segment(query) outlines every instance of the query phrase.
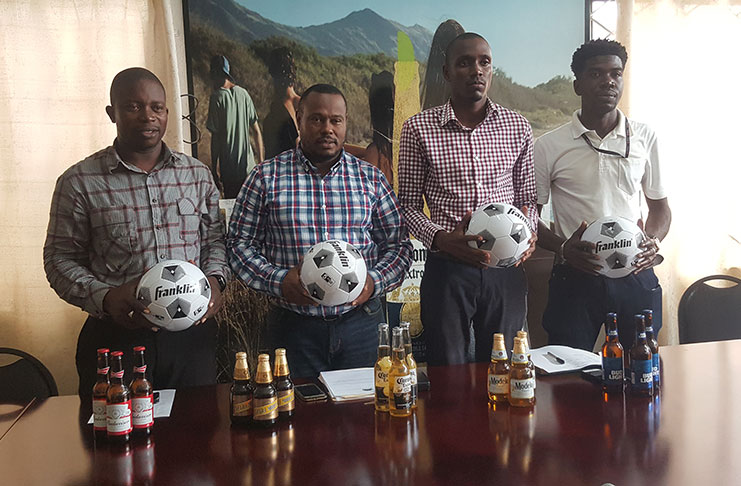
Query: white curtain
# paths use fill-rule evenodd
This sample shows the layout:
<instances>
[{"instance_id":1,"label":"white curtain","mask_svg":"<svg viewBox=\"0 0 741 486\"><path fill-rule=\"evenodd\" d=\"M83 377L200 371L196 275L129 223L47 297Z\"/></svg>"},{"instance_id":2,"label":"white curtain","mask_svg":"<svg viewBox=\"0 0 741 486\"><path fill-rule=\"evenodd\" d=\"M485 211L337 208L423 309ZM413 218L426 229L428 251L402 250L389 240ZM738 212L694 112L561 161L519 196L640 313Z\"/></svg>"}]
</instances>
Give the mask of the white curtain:
<instances>
[{"instance_id":1,"label":"white curtain","mask_svg":"<svg viewBox=\"0 0 741 486\"><path fill-rule=\"evenodd\" d=\"M672 228L661 249L667 260L656 269L664 290L664 323L663 344L678 344L677 309L682 293L694 281L704 276L715 274L741 275L741 151L736 145L741 135L741 95L741 64L738 59L741 42L741 7L738 1L618 0L618 39L629 47L628 82L624 106L630 117L650 124L659 135L663 172L673 217Z\"/></svg>"},{"instance_id":2,"label":"white curtain","mask_svg":"<svg viewBox=\"0 0 741 486\"><path fill-rule=\"evenodd\" d=\"M120 70L134 66L146 67L159 76L167 90L170 121L165 139L174 150L188 150L182 141L188 126L180 122L182 111L180 95L187 92L181 0L3 0L0 4L0 234L0 346L20 348L37 356L52 370L62 394L75 393L77 385L74 359L77 336L86 315L61 301L49 287L43 272L42 253L51 196L56 178L68 167L93 152L111 143L115 136L115 127L105 114L111 79Z\"/></svg>"}]
</instances>

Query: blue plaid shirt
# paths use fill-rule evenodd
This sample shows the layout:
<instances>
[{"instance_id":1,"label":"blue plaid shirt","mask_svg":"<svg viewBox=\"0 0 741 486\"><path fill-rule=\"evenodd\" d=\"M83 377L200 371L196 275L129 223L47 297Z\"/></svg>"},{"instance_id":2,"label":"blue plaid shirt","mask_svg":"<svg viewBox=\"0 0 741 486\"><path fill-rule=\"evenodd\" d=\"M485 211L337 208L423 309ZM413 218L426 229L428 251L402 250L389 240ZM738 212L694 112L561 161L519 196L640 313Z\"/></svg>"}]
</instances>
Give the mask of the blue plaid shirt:
<instances>
[{"instance_id":1,"label":"blue plaid shirt","mask_svg":"<svg viewBox=\"0 0 741 486\"><path fill-rule=\"evenodd\" d=\"M230 222L227 242L229 263L236 274L252 288L279 298L278 305L305 315L329 317L343 314L352 309L351 305L328 307L299 306L286 302L281 297L281 284L290 268L294 267L311 246L324 240L337 239L353 244L362 254L375 287L373 297L381 296L400 285L411 263L412 251L407 229L396 198L380 170L344 151L339 160L324 178L299 149L287 151L258 165L249 175L238 196Z\"/></svg>"}]
</instances>

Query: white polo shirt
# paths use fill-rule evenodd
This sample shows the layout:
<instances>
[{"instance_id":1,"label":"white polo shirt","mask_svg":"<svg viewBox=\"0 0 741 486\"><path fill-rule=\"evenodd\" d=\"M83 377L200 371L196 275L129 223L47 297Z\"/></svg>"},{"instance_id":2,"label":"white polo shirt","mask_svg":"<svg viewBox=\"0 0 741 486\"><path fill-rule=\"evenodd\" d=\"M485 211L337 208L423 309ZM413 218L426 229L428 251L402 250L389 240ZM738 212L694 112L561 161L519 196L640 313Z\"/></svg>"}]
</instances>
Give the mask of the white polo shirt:
<instances>
[{"instance_id":1,"label":"white polo shirt","mask_svg":"<svg viewBox=\"0 0 741 486\"><path fill-rule=\"evenodd\" d=\"M644 193L648 199L663 199L666 195L660 177L659 151L655 132L645 124L629 120L630 134L630 151L628 160L620 156L600 153L589 146L581 134L586 135L595 147L623 154L626 150L625 115L618 110L618 121L616 127L601 140L595 131L585 128L579 119L580 109L573 114L571 122L543 135L535 142L534 153L538 205L544 205L551 200L556 234L564 238L571 236L583 220L589 223L603 216L621 216L637 222L641 217L641 198Z\"/></svg>"}]
</instances>

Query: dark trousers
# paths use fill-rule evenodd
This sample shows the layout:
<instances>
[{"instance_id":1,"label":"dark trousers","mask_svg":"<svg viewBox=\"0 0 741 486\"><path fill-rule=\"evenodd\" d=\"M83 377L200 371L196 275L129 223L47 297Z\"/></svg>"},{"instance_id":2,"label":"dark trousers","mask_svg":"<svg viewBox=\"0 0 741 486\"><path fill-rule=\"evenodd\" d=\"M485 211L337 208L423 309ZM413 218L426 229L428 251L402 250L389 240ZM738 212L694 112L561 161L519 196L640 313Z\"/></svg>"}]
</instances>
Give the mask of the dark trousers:
<instances>
[{"instance_id":1,"label":"dark trousers","mask_svg":"<svg viewBox=\"0 0 741 486\"><path fill-rule=\"evenodd\" d=\"M215 357L217 322L211 318L205 323L178 332L160 331L154 332L149 329L128 330L108 320L100 320L89 316L83 326L78 339L76 357L76 363L79 380L78 394L82 397L90 397L96 378L96 351L100 348L108 348L112 351L123 351L124 382L128 384L133 377L133 346L146 346L145 357L147 365L147 377L156 389L173 388L211 384L216 383L216 361Z\"/></svg>"},{"instance_id":2,"label":"dark trousers","mask_svg":"<svg viewBox=\"0 0 741 486\"><path fill-rule=\"evenodd\" d=\"M475 362L489 361L494 333L500 332L504 334L507 348L511 350L516 332L523 329L526 317L527 302L527 283L524 270L520 267L479 269L433 253L428 252L420 289L421 305L421 318L424 329L423 336L426 342L427 360L430 365L460 364L466 362L466 351L470 342L470 326L472 322L475 345L474 354Z\"/></svg>"},{"instance_id":3,"label":"dark trousers","mask_svg":"<svg viewBox=\"0 0 741 486\"><path fill-rule=\"evenodd\" d=\"M618 330L620 341L627 353L635 339L634 315L639 313L644 309L652 309L654 333L657 337L662 324L662 291L654 271L650 269L618 279L590 275L575 269L566 264L556 264L553 268L549 286L549 295L548 302L543 318L543 326L548 333L550 344L560 344L591 351L608 312L616 312L618 316Z\"/></svg>"},{"instance_id":4,"label":"dark trousers","mask_svg":"<svg viewBox=\"0 0 741 486\"><path fill-rule=\"evenodd\" d=\"M274 306L268 314L267 325L262 341L262 347L272 353L275 348L285 348L292 377L316 378L321 371L373 366L377 356L377 325L386 320L383 306L379 298L375 298L337 318L325 318L302 315L280 307Z\"/></svg>"}]
</instances>

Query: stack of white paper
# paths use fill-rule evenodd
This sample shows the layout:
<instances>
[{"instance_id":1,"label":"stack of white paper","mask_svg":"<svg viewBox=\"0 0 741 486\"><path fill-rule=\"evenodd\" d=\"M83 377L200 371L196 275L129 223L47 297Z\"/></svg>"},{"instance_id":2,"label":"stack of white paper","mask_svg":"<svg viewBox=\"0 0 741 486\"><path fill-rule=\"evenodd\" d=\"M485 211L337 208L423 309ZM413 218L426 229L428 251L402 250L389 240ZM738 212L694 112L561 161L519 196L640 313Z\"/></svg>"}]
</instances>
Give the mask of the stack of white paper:
<instances>
[{"instance_id":1,"label":"stack of white paper","mask_svg":"<svg viewBox=\"0 0 741 486\"><path fill-rule=\"evenodd\" d=\"M600 355L585 350L559 345L550 345L531 350L531 359L536 368L543 373L550 374L562 373L578 371L585 368L593 366L597 367L601 366L601 359Z\"/></svg>"},{"instance_id":2,"label":"stack of white paper","mask_svg":"<svg viewBox=\"0 0 741 486\"><path fill-rule=\"evenodd\" d=\"M334 401L345 401L372 398L374 395L374 368L358 368L352 369L320 372L319 380L327 387L330 398Z\"/></svg>"}]
</instances>

